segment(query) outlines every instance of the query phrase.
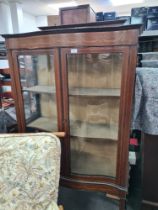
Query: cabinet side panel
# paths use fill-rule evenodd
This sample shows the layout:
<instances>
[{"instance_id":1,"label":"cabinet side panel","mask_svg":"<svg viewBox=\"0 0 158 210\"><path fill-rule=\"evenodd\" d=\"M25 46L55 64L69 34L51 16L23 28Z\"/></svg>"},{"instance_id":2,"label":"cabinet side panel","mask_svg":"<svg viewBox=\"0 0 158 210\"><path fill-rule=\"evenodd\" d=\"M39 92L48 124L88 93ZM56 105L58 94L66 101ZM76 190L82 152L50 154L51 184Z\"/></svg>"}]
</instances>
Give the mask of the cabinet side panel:
<instances>
[{"instance_id":1,"label":"cabinet side panel","mask_svg":"<svg viewBox=\"0 0 158 210\"><path fill-rule=\"evenodd\" d=\"M89 13L90 13L89 18L89 22L96 22L96 15L93 9L91 7Z\"/></svg>"},{"instance_id":2,"label":"cabinet side panel","mask_svg":"<svg viewBox=\"0 0 158 210\"><path fill-rule=\"evenodd\" d=\"M12 51L10 50L9 49L7 54L8 56L9 64L11 79L11 85L12 89L13 97L15 101L15 106L17 119L18 127L18 131L21 131L22 129L21 114L21 110L20 112L21 108L19 102L19 100L17 90L17 80L16 82L17 78L17 73L15 72L16 70L15 66L15 62L13 58Z\"/></svg>"},{"instance_id":3,"label":"cabinet side panel","mask_svg":"<svg viewBox=\"0 0 158 210\"><path fill-rule=\"evenodd\" d=\"M124 116L120 116L121 122L121 126L120 130L122 131L121 133L121 137L120 137L122 140L120 145L119 146L119 150L118 159L119 169L118 174L119 172L119 178L118 183L122 186L127 186L128 178L128 151L129 143L130 131L131 121L132 105L133 93L134 89L135 75L136 68L137 50L137 46L132 46L134 47L130 47L128 51L128 55L126 67L124 70L124 83L122 86L122 96L123 94L122 103L122 115Z\"/></svg>"}]
</instances>

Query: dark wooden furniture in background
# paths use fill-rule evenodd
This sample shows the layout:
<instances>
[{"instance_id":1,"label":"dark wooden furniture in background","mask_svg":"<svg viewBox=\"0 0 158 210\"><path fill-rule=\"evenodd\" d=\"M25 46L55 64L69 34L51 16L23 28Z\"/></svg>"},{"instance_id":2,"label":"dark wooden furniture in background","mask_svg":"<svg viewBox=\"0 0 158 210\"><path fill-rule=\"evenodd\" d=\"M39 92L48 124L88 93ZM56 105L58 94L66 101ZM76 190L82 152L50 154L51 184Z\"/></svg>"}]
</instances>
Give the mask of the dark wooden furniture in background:
<instances>
[{"instance_id":1,"label":"dark wooden furniture in background","mask_svg":"<svg viewBox=\"0 0 158 210\"><path fill-rule=\"evenodd\" d=\"M50 30L30 33L26 34L4 35L8 52L10 66L12 70L13 88L17 112L19 132L35 131L63 131L67 134L61 141L62 148L61 173L61 184L65 186L80 189L101 191L119 199L118 209L125 210L125 202L128 189L128 149L130 128L132 99L134 83L138 40L140 25L120 26L104 26L98 23L97 26L86 26L65 27L61 28L55 27Z\"/></svg>"},{"instance_id":2,"label":"dark wooden furniture in background","mask_svg":"<svg viewBox=\"0 0 158 210\"><path fill-rule=\"evenodd\" d=\"M151 31L146 34L149 34L149 35L143 35L139 37L139 50L141 53L146 52L158 52L158 33L157 31L157 36L154 30L154 32L152 31ZM153 35L150 36L150 33L150 32L154 34L156 35L151 36Z\"/></svg>"},{"instance_id":3,"label":"dark wooden furniture in background","mask_svg":"<svg viewBox=\"0 0 158 210\"><path fill-rule=\"evenodd\" d=\"M7 68L0 69L0 74L3 75L3 78L1 78L0 83L0 90L1 88L0 95L0 108L2 108L1 113L1 132L12 132L17 131L17 126L15 109L15 105L12 92L12 84L10 76L10 70L11 69ZM3 127L2 125L3 123Z\"/></svg>"},{"instance_id":4,"label":"dark wooden furniture in background","mask_svg":"<svg viewBox=\"0 0 158 210\"><path fill-rule=\"evenodd\" d=\"M59 12L60 18L60 23L61 25L74 24L84 23L95 22L96 20L96 15L93 9L88 4L86 5L81 5L74 7L72 7L60 8L60 14Z\"/></svg>"},{"instance_id":5,"label":"dark wooden furniture in background","mask_svg":"<svg viewBox=\"0 0 158 210\"><path fill-rule=\"evenodd\" d=\"M158 169L157 165L158 155L158 136L156 135L154 135L144 134L142 139L143 141L143 181L142 190L143 194L142 206L142 210L157 210L158 208L158 184L157 180L158 176Z\"/></svg>"}]
</instances>

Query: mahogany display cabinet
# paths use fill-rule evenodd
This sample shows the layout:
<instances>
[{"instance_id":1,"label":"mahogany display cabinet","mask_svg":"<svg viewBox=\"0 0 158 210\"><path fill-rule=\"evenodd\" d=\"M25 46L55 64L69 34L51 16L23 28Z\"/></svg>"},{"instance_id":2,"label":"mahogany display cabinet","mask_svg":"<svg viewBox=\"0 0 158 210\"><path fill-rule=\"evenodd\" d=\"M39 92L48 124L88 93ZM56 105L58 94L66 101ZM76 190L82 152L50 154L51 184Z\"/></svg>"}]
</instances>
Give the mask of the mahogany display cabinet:
<instances>
[{"instance_id":1,"label":"mahogany display cabinet","mask_svg":"<svg viewBox=\"0 0 158 210\"><path fill-rule=\"evenodd\" d=\"M119 199L119 204L117 209L125 210L125 201L128 188L128 149L130 129L132 100L136 65L138 38L140 30L140 25L118 26L103 26L98 24L94 26L88 25L83 27L80 25L73 26L55 27L50 30L41 31L23 34L5 35L12 78L13 91L16 104L16 109L18 122L19 132L40 131L63 131L67 134L61 140L62 149L61 172L61 184L68 187L88 190L101 191Z\"/></svg>"}]
</instances>

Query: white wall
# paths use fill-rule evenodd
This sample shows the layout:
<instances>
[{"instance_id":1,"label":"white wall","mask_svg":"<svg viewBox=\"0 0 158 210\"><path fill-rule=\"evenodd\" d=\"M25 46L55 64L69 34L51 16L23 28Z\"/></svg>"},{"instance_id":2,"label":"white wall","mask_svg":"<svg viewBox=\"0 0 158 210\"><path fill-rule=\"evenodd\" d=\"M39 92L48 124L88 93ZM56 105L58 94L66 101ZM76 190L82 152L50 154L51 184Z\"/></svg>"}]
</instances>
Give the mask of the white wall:
<instances>
[{"instance_id":1,"label":"white wall","mask_svg":"<svg viewBox=\"0 0 158 210\"><path fill-rule=\"evenodd\" d=\"M24 12L23 13L23 25L21 22L21 25L19 29L19 32L22 33L35 31L39 30L37 27L36 17L28 13ZM7 33L8 35L9 31L4 31L5 27L4 29L2 25L3 30L2 32L0 28L0 32L1 34L6 33ZM4 41L4 40L0 35L0 41ZM11 33L13 33L12 30ZM1 20L0 22L1 23ZM1 27L1 24L0 25Z\"/></svg>"},{"instance_id":2,"label":"white wall","mask_svg":"<svg viewBox=\"0 0 158 210\"><path fill-rule=\"evenodd\" d=\"M0 41L4 41L4 39L1 35L0 37Z\"/></svg>"},{"instance_id":3,"label":"white wall","mask_svg":"<svg viewBox=\"0 0 158 210\"><path fill-rule=\"evenodd\" d=\"M48 23L47 16L36 16L36 21L37 27L44 26L48 26Z\"/></svg>"},{"instance_id":4,"label":"white wall","mask_svg":"<svg viewBox=\"0 0 158 210\"><path fill-rule=\"evenodd\" d=\"M7 33L12 33L12 23L11 18L10 9L9 5L4 2L0 2L0 34Z\"/></svg>"},{"instance_id":5,"label":"white wall","mask_svg":"<svg viewBox=\"0 0 158 210\"><path fill-rule=\"evenodd\" d=\"M0 68L8 68L9 67L8 60L0 60Z\"/></svg>"},{"instance_id":6,"label":"white wall","mask_svg":"<svg viewBox=\"0 0 158 210\"><path fill-rule=\"evenodd\" d=\"M39 30L38 27L43 26L48 26L47 16L34 16L28 13L24 12L23 13L23 26L20 32L22 33L25 32L37 31Z\"/></svg>"},{"instance_id":7,"label":"white wall","mask_svg":"<svg viewBox=\"0 0 158 210\"><path fill-rule=\"evenodd\" d=\"M23 26L20 32L23 32L21 33L26 32L37 31L38 30L36 22L36 17L28 13L24 12L23 13Z\"/></svg>"},{"instance_id":8,"label":"white wall","mask_svg":"<svg viewBox=\"0 0 158 210\"><path fill-rule=\"evenodd\" d=\"M38 16L36 17L28 13L24 12L23 13L23 25L21 22L19 30L21 34L22 33L36 31L40 30L37 28L40 26L48 26L47 16ZM11 33L13 33L13 31L11 31L12 27L12 24L11 17L8 17L11 19L5 20L4 21L3 26L2 24L3 18L0 22L0 33L8 33L6 34ZM4 41L4 40L0 35L0 41ZM7 25L8 23L5 21L10 21L9 24L10 25ZM5 27L6 25L7 29ZM8 28L9 26L10 30ZM1 18L1 13L0 16ZM15 22L15 19L14 20Z\"/></svg>"},{"instance_id":9,"label":"white wall","mask_svg":"<svg viewBox=\"0 0 158 210\"><path fill-rule=\"evenodd\" d=\"M14 2L10 2L10 7L12 22L13 29L13 33L18 33L23 29L21 29L23 26L23 10L21 4L22 3Z\"/></svg>"}]
</instances>

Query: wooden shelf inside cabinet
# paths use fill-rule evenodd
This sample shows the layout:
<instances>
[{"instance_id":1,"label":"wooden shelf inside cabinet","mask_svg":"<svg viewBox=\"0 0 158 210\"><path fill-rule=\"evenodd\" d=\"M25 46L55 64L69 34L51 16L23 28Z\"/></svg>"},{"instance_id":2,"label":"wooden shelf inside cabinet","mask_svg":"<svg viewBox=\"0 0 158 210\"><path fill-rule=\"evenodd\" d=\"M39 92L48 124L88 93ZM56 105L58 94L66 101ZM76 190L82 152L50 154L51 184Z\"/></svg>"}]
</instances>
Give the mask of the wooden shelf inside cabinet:
<instances>
[{"instance_id":1,"label":"wooden shelf inside cabinet","mask_svg":"<svg viewBox=\"0 0 158 210\"><path fill-rule=\"evenodd\" d=\"M88 123L84 122L79 122L81 121L75 122L75 121L70 123L71 131L71 135L73 136L85 138L89 138L106 139L110 139L114 141L117 141L118 137L118 126L116 125L97 124Z\"/></svg>"},{"instance_id":2,"label":"wooden shelf inside cabinet","mask_svg":"<svg viewBox=\"0 0 158 210\"><path fill-rule=\"evenodd\" d=\"M106 89L90 88L73 88L75 89L70 89L69 92L69 96L103 96L118 97L120 96L120 89Z\"/></svg>"},{"instance_id":3,"label":"wooden shelf inside cabinet","mask_svg":"<svg viewBox=\"0 0 158 210\"><path fill-rule=\"evenodd\" d=\"M33 92L36 93L40 93L43 94L41 93L50 94L54 94L55 92L55 87L49 86L34 86L30 87L27 87L23 88L23 91Z\"/></svg>"},{"instance_id":4,"label":"wooden shelf inside cabinet","mask_svg":"<svg viewBox=\"0 0 158 210\"><path fill-rule=\"evenodd\" d=\"M57 123L53 122L52 119L50 119L45 117L41 117L37 119L28 124L27 123L27 127L32 127L47 131L52 131L50 132L55 131L57 130Z\"/></svg>"}]
</instances>

